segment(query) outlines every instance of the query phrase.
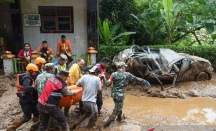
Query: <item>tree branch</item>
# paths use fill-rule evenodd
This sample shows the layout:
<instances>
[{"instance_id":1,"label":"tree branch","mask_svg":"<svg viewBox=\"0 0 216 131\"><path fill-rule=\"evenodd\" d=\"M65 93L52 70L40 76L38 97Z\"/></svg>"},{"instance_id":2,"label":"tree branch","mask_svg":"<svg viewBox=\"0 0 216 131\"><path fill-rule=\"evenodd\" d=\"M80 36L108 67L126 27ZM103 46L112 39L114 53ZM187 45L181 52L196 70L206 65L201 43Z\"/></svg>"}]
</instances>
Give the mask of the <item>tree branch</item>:
<instances>
[{"instance_id":1,"label":"tree branch","mask_svg":"<svg viewBox=\"0 0 216 131\"><path fill-rule=\"evenodd\" d=\"M172 43L174 43L187 36L191 33L193 32L189 31L185 31L185 34L184 35L180 35L180 34L176 36L174 40L172 40ZM193 29L194 31L202 29L202 28L206 26L202 25L198 27ZM182 29L177 29L180 30Z\"/></svg>"}]
</instances>

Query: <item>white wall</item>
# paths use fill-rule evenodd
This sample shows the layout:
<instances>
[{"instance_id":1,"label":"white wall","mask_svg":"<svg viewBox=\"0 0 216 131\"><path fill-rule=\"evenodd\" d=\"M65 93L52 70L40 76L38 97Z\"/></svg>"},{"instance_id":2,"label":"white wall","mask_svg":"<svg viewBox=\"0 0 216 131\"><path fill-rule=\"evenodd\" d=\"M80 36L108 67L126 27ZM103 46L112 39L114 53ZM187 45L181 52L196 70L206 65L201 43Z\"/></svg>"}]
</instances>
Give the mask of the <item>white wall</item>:
<instances>
[{"instance_id":1,"label":"white wall","mask_svg":"<svg viewBox=\"0 0 216 131\"><path fill-rule=\"evenodd\" d=\"M61 38L61 35L64 34L71 43L73 52L73 54L85 54L87 47L87 0L21 0L21 10L22 16L23 18L23 14L38 14L38 6L73 6L74 26L74 33L40 33L40 27L32 27L24 26L24 24L23 23L24 43L30 43L33 50L37 50L37 48L43 43L41 42L45 40L47 41L49 46L53 49L53 50L56 55L57 43Z\"/></svg>"}]
</instances>

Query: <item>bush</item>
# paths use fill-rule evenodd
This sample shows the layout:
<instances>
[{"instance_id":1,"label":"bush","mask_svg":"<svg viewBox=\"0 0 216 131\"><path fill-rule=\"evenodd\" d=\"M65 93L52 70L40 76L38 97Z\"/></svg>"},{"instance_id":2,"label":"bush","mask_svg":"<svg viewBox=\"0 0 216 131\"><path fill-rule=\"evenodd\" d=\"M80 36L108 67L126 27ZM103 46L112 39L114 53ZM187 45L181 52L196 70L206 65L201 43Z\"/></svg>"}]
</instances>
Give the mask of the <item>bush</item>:
<instances>
[{"instance_id":1,"label":"bush","mask_svg":"<svg viewBox=\"0 0 216 131\"><path fill-rule=\"evenodd\" d=\"M168 48L175 51L179 53L186 53L192 55L198 56L204 58L208 60L212 63L213 66L216 66L216 47L214 46L184 46L166 45L151 45L148 47L153 48L157 48L155 49L164 48ZM130 46L101 46L100 45L99 50L101 57L103 57L105 56L110 58L111 59L120 52L124 50L125 49L132 47Z\"/></svg>"}]
</instances>

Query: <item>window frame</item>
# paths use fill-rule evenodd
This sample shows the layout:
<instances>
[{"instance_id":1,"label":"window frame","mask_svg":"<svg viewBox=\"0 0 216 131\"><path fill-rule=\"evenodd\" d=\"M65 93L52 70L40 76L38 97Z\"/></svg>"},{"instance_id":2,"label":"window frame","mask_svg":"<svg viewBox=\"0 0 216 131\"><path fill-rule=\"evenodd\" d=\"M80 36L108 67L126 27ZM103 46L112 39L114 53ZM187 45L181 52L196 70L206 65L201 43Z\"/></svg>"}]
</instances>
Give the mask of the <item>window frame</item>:
<instances>
[{"instance_id":1,"label":"window frame","mask_svg":"<svg viewBox=\"0 0 216 131\"><path fill-rule=\"evenodd\" d=\"M40 32L43 33L74 33L74 26L73 11L73 6L38 6L39 13L41 17L41 21ZM70 30L59 30L59 27L58 22L59 22L58 18L70 18ZM45 30L44 27L44 18L54 18L55 20L55 24L56 30ZM68 16L58 16L57 11L57 9L70 9L70 15ZM43 16L43 9L54 9L55 11L55 16Z\"/></svg>"}]
</instances>

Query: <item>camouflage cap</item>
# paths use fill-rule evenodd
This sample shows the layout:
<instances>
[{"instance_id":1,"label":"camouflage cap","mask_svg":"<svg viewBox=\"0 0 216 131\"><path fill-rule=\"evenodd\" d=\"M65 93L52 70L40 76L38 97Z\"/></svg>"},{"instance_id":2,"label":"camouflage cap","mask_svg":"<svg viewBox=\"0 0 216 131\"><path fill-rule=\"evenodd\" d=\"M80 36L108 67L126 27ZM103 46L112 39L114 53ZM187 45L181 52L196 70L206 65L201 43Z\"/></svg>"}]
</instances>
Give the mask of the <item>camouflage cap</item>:
<instances>
[{"instance_id":1,"label":"camouflage cap","mask_svg":"<svg viewBox=\"0 0 216 131\"><path fill-rule=\"evenodd\" d=\"M44 68L45 70L49 70L54 68L54 64L52 63L49 63L45 64Z\"/></svg>"},{"instance_id":2,"label":"camouflage cap","mask_svg":"<svg viewBox=\"0 0 216 131\"><path fill-rule=\"evenodd\" d=\"M119 62L117 65L118 68L122 68L123 66L127 67L127 65L123 62Z\"/></svg>"}]
</instances>

